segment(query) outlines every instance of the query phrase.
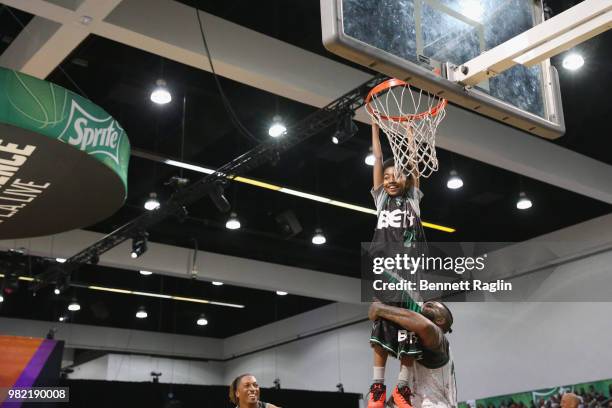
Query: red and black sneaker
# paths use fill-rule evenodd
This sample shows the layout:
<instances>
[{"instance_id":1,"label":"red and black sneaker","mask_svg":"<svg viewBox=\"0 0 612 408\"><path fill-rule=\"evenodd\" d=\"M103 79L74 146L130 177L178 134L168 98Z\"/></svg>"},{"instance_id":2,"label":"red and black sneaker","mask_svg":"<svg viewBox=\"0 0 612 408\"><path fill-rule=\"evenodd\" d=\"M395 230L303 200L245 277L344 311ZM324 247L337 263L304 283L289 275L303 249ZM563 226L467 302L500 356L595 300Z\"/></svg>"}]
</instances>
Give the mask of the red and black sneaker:
<instances>
[{"instance_id":1,"label":"red and black sneaker","mask_svg":"<svg viewBox=\"0 0 612 408\"><path fill-rule=\"evenodd\" d=\"M374 383L370 388L370 395L367 408L384 408L386 399L386 386L381 383Z\"/></svg>"},{"instance_id":2,"label":"red and black sneaker","mask_svg":"<svg viewBox=\"0 0 612 408\"><path fill-rule=\"evenodd\" d=\"M412 392L408 386L404 386L400 388L396 386L394 390L392 395L394 403L397 408L412 408L411 401Z\"/></svg>"}]
</instances>

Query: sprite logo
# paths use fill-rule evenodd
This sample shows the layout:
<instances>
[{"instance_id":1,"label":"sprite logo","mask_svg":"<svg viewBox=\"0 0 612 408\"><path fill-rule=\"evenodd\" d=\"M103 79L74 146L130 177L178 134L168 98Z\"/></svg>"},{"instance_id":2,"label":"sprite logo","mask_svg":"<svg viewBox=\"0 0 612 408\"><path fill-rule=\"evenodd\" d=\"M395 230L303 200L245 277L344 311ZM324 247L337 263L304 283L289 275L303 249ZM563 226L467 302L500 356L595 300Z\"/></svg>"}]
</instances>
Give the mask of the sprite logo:
<instances>
[{"instance_id":1,"label":"sprite logo","mask_svg":"<svg viewBox=\"0 0 612 408\"><path fill-rule=\"evenodd\" d=\"M99 118L88 112L79 105L76 100L72 100L70 114L66 126L58 138L64 142L74 146L90 154L103 154L109 156L115 163L119 164L119 148L121 140L125 133L118 123L110 116Z\"/></svg>"}]
</instances>

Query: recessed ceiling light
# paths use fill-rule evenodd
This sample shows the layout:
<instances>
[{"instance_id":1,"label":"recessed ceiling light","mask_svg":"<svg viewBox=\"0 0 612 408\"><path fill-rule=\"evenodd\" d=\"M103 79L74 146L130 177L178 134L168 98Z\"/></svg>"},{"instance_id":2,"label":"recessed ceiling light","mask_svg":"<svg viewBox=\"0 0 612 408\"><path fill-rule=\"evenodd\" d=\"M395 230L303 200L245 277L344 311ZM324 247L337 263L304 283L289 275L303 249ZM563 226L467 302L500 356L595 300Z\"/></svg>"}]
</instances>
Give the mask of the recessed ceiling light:
<instances>
[{"instance_id":1,"label":"recessed ceiling light","mask_svg":"<svg viewBox=\"0 0 612 408\"><path fill-rule=\"evenodd\" d=\"M145 270L140 270L139 273L144 276L148 276L153 274L153 272Z\"/></svg>"},{"instance_id":2,"label":"recessed ceiling light","mask_svg":"<svg viewBox=\"0 0 612 408\"><path fill-rule=\"evenodd\" d=\"M285 296L289 293L285 291L276 291L276 294L280 296Z\"/></svg>"},{"instance_id":3,"label":"recessed ceiling light","mask_svg":"<svg viewBox=\"0 0 612 408\"><path fill-rule=\"evenodd\" d=\"M219 281L214 281L211 283L215 286L220 286L224 285L224 283Z\"/></svg>"}]
</instances>

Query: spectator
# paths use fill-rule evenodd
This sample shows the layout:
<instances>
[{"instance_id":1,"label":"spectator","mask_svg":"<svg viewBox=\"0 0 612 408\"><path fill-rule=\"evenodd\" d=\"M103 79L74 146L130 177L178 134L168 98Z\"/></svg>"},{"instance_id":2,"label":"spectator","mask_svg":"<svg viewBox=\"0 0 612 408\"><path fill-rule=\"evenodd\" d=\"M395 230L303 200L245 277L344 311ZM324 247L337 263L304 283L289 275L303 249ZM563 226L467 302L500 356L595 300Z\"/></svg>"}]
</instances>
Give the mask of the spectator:
<instances>
[{"instance_id":1,"label":"spectator","mask_svg":"<svg viewBox=\"0 0 612 408\"><path fill-rule=\"evenodd\" d=\"M578 408L578 407L580 403L580 399L576 394L567 392L563 395L561 399L561 408Z\"/></svg>"}]
</instances>

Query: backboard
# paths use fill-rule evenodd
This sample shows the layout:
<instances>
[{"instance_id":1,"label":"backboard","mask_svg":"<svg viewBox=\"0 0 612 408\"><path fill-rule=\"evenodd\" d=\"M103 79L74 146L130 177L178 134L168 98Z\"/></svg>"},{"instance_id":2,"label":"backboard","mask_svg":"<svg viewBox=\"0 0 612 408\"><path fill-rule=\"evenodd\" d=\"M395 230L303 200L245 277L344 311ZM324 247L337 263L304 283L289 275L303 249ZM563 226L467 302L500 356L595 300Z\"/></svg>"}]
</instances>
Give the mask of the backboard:
<instances>
[{"instance_id":1,"label":"backboard","mask_svg":"<svg viewBox=\"0 0 612 408\"><path fill-rule=\"evenodd\" d=\"M454 104L542 137L552 139L562 136L565 130L557 72L548 59L529 68L521 65L517 65L476 85L467 87L449 80L449 70L458 67L487 51L528 30L543 21L542 5L538 0L321 0L322 38L327 49L343 57L395 78L404 80L416 87L445 98Z\"/></svg>"}]
</instances>

